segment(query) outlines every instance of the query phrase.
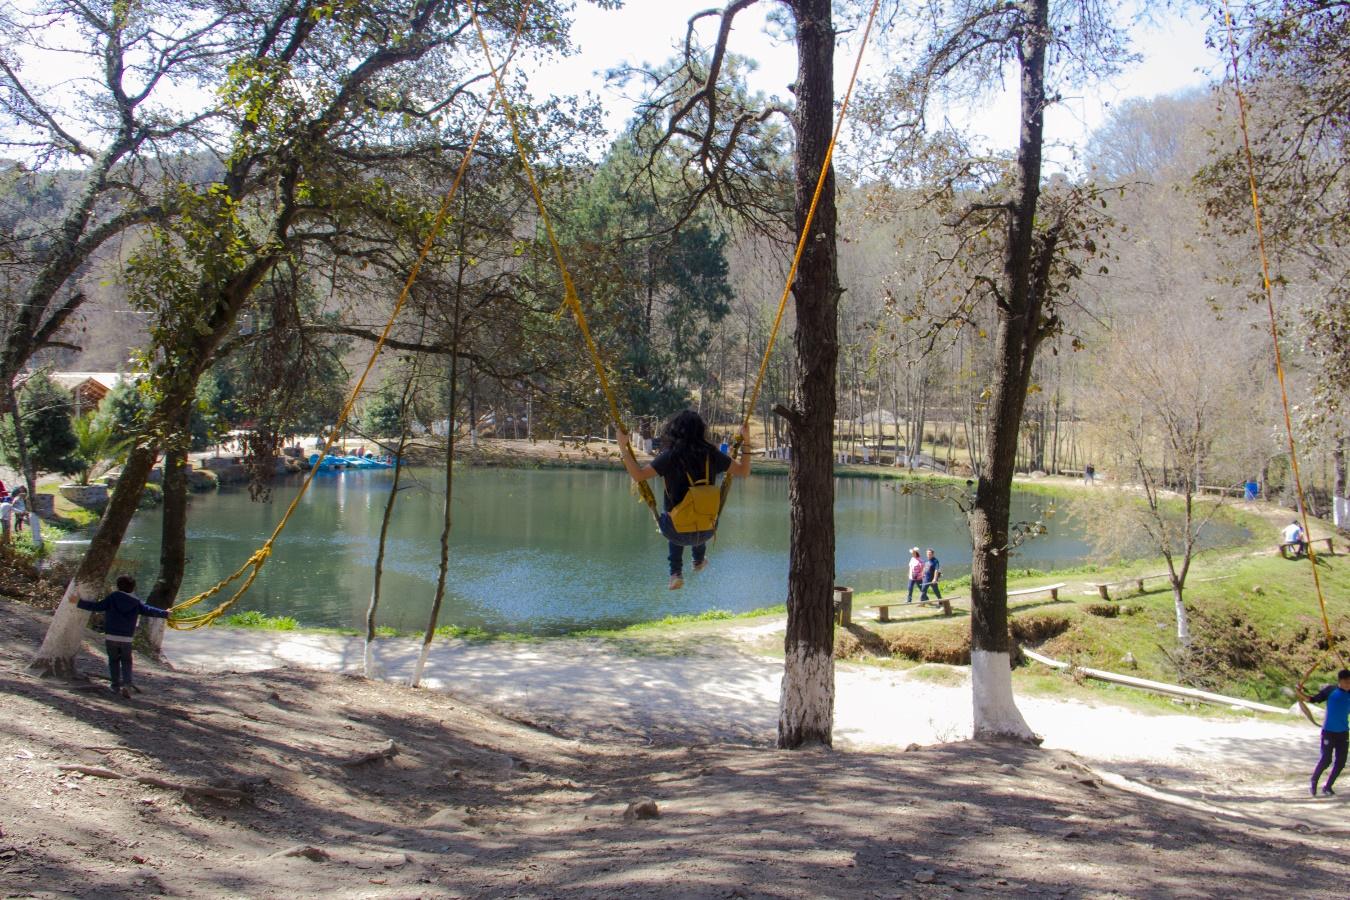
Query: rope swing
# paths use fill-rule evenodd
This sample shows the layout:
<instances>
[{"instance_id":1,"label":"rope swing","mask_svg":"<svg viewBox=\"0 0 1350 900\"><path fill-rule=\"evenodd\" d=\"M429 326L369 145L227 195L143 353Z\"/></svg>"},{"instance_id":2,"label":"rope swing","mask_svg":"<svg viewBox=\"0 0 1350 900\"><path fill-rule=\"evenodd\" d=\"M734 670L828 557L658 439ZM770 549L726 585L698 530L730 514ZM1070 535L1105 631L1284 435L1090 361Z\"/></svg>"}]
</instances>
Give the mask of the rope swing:
<instances>
[{"instance_id":1,"label":"rope swing","mask_svg":"<svg viewBox=\"0 0 1350 900\"><path fill-rule=\"evenodd\" d=\"M506 98L502 83L492 62L490 50L476 10L471 7L470 11L488 67L497 79L497 92L510 127L513 141L530 185L539 214L563 282L565 307L571 311L581 333L606 400L611 419L617 430L624 431L617 401L558 241L519 131L516 110ZM783 288L774 321L752 390L747 397L742 416L742 430L748 427L754 406L758 399L796 275L831 164L833 153L845 119L863 57L879 8L880 0L873 1L849 81L825 155L810 205L797 241L795 252ZM646 503L655 517L660 515L652 489L646 481L638 481L637 488L641 500ZM721 484L719 512L724 509L732 480L729 471ZM734 438L731 455L734 461L742 450L740 433Z\"/></svg>"},{"instance_id":2,"label":"rope swing","mask_svg":"<svg viewBox=\"0 0 1350 900\"><path fill-rule=\"evenodd\" d=\"M1301 476L1279 339L1280 334L1275 309L1268 253L1265 239L1255 164L1249 136L1246 102L1240 83L1237 45L1229 0L1223 0L1224 22L1228 38L1234 90L1238 105L1239 121L1249 185L1249 190L1262 274L1262 285L1268 314L1277 380L1279 385L1290 464L1298 501L1298 516L1304 535L1310 534L1307 524L1307 508ZM1317 565L1317 555L1312 542L1308 540L1306 556L1311 567L1313 582L1320 611L1327 649L1298 681L1298 704L1309 721L1320 727L1303 698L1306 682L1328 658L1339 657L1344 668L1346 660L1337 645L1329 620L1326 602Z\"/></svg>"},{"instance_id":3,"label":"rope swing","mask_svg":"<svg viewBox=\"0 0 1350 900\"><path fill-rule=\"evenodd\" d=\"M366 364L314 462L287 509L266 541L235 571L211 587L171 607L170 626L182 630L195 629L216 621L241 599L258 577L346 422L408 298L425 261L448 220L450 208L494 105L500 103L510 127L512 139L525 173L564 285L564 306L572 312L590 356L615 427L623 431L618 403L546 208L541 191L521 138L516 109L507 98L502 75L516 51L532 0L525 0L503 66L496 67L476 7L469 10L494 86L493 95L482 114L457 171ZM874 0L848 85L781 296L770 337L743 414L742 427L748 427L752 411L760 393L767 368L824 185L880 2ZM239 582L243 581L229 598L207 612L191 614L187 612ZM647 482L638 482L639 495L655 515L659 515L654 494ZM729 473L722 483L720 509L724 507L732 479ZM741 438L737 435L732 452L733 460L741 453Z\"/></svg>"},{"instance_id":4,"label":"rope swing","mask_svg":"<svg viewBox=\"0 0 1350 900\"><path fill-rule=\"evenodd\" d=\"M483 111L450 187L444 196L432 225L409 272L386 323L361 374L346 400L321 450L286 511L267 540L233 573L210 588L171 607L169 625L180 630L195 629L209 624L219 618L243 596L260 573L277 542L346 423L355 404L419 275L421 268L449 218L449 209L459 188L493 106L500 93L499 89ZM224 602L207 612L188 615L184 613L225 590L240 579L244 579L242 585ZM504 65L509 65L514 55L532 0L525 0ZM500 87L500 73L493 71L493 76Z\"/></svg>"}]
</instances>

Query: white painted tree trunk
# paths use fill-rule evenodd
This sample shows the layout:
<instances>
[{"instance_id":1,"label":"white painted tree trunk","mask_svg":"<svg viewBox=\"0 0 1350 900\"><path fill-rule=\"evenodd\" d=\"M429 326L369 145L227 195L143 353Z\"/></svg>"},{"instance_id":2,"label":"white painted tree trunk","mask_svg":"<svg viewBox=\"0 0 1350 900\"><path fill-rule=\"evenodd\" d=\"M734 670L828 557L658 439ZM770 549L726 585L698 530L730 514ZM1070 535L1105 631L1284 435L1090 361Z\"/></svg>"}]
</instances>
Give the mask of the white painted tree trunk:
<instances>
[{"instance_id":1,"label":"white painted tree trunk","mask_svg":"<svg viewBox=\"0 0 1350 900\"><path fill-rule=\"evenodd\" d=\"M1190 640L1189 624L1188 617L1181 591L1175 587L1173 589L1177 636L1178 641L1183 647L1189 646Z\"/></svg>"},{"instance_id":2,"label":"white painted tree trunk","mask_svg":"<svg viewBox=\"0 0 1350 900\"><path fill-rule=\"evenodd\" d=\"M1339 496L1334 498L1333 509L1333 520L1336 527L1340 529L1345 529L1350 526L1350 498L1342 497Z\"/></svg>"},{"instance_id":3,"label":"white painted tree trunk","mask_svg":"<svg viewBox=\"0 0 1350 900\"><path fill-rule=\"evenodd\" d=\"M419 687L431 647L431 640L426 640L423 644L410 681L410 686L415 688Z\"/></svg>"},{"instance_id":4,"label":"white painted tree trunk","mask_svg":"<svg viewBox=\"0 0 1350 900\"><path fill-rule=\"evenodd\" d=\"M80 584L72 580L53 615L53 620L31 665L33 669L69 678L74 675L74 658L81 646L89 616L88 612L76 607L76 600L96 597L102 586L96 583Z\"/></svg>"},{"instance_id":5,"label":"white painted tree trunk","mask_svg":"<svg viewBox=\"0 0 1350 900\"><path fill-rule=\"evenodd\" d=\"M162 654L162 647L166 629L167 619L146 616L142 620L143 631L147 645L152 652L158 657Z\"/></svg>"},{"instance_id":6,"label":"white painted tree trunk","mask_svg":"<svg viewBox=\"0 0 1350 900\"><path fill-rule=\"evenodd\" d=\"M1008 739L1039 744L1041 739L1030 729L1015 703L1011 679L1011 659L1009 653L986 651L975 649L971 657L974 727L974 736L977 740L994 739Z\"/></svg>"},{"instance_id":7,"label":"white painted tree trunk","mask_svg":"<svg viewBox=\"0 0 1350 900\"><path fill-rule=\"evenodd\" d=\"M799 644L786 654L780 697L780 715L779 734L832 734L834 702L834 661L831 653L821 651Z\"/></svg>"},{"instance_id":8,"label":"white painted tree trunk","mask_svg":"<svg viewBox=\"0 0 1350 900\"><path fill-rule=\"evenodd\" d=\"M32 542L36 548L41 549L44 543L44 539L42 535L41 521L36 513L31 513L29 517L29 523L31 531L31 538Z\"/></svg>"}]
</instances>

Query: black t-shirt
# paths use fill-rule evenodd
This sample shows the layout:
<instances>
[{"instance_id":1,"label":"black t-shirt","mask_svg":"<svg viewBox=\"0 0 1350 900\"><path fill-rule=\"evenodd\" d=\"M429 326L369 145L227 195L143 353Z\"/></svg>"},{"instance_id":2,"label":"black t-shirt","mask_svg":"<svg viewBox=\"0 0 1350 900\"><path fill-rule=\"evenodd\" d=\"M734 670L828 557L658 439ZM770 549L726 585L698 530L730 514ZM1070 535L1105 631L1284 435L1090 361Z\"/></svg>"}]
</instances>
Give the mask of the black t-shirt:
<instances>
[{"instance_id":1,"label":"black t-shirt","mask_svg":"<svg viewBox=\"0 0 1350 900\"><path fill-rule=\"evenodd\" d=\"M727 471L733 463L730 457L711 445L699 446L672 447L665 449L651 461L651 466L664 478L664 509L669 512L685 497L692 482L696 483L708 478L716 481L716 476Z\"/></svg>"}]
</instances>

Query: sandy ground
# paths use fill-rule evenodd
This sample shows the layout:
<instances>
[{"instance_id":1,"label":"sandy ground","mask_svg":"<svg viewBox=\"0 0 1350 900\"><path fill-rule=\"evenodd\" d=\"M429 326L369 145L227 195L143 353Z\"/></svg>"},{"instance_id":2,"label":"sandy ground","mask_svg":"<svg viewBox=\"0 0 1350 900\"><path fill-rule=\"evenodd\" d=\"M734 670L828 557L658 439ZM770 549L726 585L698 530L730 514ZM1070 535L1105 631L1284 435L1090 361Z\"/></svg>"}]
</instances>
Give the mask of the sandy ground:
<instances>
[{"instance_id":1,"label":"sandy ground","mask_svg":"<svg viewBox=\"0 0 1350 900\"><path fill-rule=\"evenodd\" d=\"M613 642L596 639L562 639L520 643L447 641L434 643L424 676L425 686L471 698L497 712L537 724L559 734L600 741L636 738L661 744L700 742L771 746L776 730L781 661L761 653L766 641L781 640L783 621L778 619L760 625L731 627L673 642ZM1318 749L1318 733L1301 718L1280 722L1248 714L1213 716L1151 714L1104 703L1023 697L1018 704L1047 749L1069 750L1102 771L1185 800L1213 804L1232 814L1292 824L1308 817L1321 828L1350 828L1339 803L1307 800L1305 777ZM963 669L943 667L939 684L919 670L893 670L841 663L836 671L836 745L849 749L886 751L967 739L970 734L970 689ZM207 671L259 671L289 665L355 674L361 671L362 641L341 635L220 629L169 633L165 654L176 665ZM417 657L418 641L387 638L376 642L377 673L386 680L407 681Z\"/></svg>"}]
</instances>

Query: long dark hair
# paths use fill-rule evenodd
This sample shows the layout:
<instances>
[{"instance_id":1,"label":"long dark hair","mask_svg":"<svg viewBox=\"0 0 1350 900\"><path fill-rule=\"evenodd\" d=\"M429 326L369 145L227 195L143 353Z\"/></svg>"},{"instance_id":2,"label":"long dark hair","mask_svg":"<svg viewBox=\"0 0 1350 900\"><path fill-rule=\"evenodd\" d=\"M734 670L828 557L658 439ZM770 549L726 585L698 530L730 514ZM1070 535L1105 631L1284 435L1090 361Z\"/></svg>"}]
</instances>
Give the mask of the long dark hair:
<instances>
[{"instance_id":1,"label":"long dark hair","mask_svg":"<svg viewBox=\"0 0 1350 900\"><path fill-rule=\"evenodd\" d=\"M660 436L663 445L679 450L695 449L705 451L713 447L706 435L706 425L700 414L688 408L670 417L663 425Z\"/></svg>"}]
</instances>

